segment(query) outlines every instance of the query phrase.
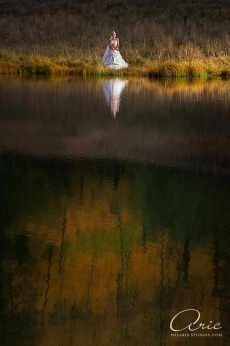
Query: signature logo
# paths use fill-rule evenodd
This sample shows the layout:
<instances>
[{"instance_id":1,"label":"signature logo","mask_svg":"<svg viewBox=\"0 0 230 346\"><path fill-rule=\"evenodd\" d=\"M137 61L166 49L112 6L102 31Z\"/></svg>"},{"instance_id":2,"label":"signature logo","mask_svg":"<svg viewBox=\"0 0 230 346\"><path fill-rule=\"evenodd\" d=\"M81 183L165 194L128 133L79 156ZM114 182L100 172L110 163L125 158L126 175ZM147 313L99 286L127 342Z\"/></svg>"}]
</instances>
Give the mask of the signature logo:
<instances>
[{"instance_id":1,"label":"signature logo","mask_svg":"<svg viewBox=\"0 0 230 346\"><path fill-rule=\"evenodd\" d=\"M222 328L220 324L221 323L215 323L211 321L207 324L203 323L200 321L201 317L201 313L196 309L187 309L182 311L181 311L175 315L172 319L170 323L170 329L175 332L179 332L181 331L188 330L192 332L200 329L203 330L218 330ZM192 320L190 324L185 325L181 328L177 329L175 326L177 321L177 318L180 316L182 319L185 318L186 314L190 314L191 311L195 312L195 315L194 320Z\"/></svg>"}]
</instances>

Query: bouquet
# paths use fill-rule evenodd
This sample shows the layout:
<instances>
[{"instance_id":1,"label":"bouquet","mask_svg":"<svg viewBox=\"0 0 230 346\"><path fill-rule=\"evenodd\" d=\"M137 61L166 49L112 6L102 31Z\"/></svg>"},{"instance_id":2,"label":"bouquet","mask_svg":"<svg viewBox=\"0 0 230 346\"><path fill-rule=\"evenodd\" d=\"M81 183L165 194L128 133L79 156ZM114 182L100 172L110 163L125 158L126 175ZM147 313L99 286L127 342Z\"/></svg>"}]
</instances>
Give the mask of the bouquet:
<instances>
[{"instance_id":1,"label":"bouquet","mask_svg":"<svg viewBox=\"0 0 230 346\"><path fill-rule=\"evenodd\" d=\"M110 44L110 46L109 46L111 50L118 50L118 47L115 45L114 44Z\"/></svg>"}]
</instances>

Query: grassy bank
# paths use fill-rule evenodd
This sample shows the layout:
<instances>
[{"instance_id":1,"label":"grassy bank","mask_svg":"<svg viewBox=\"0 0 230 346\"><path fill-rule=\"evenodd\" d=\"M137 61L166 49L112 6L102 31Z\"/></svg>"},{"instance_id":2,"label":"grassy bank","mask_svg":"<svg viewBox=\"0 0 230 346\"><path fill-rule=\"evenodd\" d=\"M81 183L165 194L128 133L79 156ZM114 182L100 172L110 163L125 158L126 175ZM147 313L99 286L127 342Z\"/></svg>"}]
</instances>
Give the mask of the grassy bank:
<instances>
[{"instance_id":1,"label":"grassy bank","mask_svg":"<svg viewBox=\"0 0 230 346\"><path fill-rule=\"evenodd\" d=\"M127 69L116 71L103 67L100 62L89 62L79 61L74 56L67 59L62 57L58 58L52 58L44 56L31 56L29 55L20 57L15 55L14 57L5 57L0 59L0 73L5 74L17 74L21 75L42 74L57 74L62 75L66 74L71 75L114 76L137 76L160 77L210 77L221 76L226 78L230 78L230 57L215 57L211 58L177 61L172 59L164 61L155 61L147 60L141 65L130 65Z\"/></svg>"},{"instance_id":2,"label":"grassy bank","mask_svg":"<svg viewBox=\"0 0 230 346\"><path fill-rule=\"evenodd\" d=\"M145 0L121 1L117 0L65 1L55 0L51 1L27 0L23 1L11 0L7 2L0 0L1 11L0 16L0 73L35 74L42 73L75 74L112 75L173 76L201 76L218 75L229 76L230 68L230 9L228 0L192 0L178 0L173 2L168 0L156 1ZM129 64L129 68L121 72L115 72L102 68L101 61L107 42L112 30L116 30L117 34L120 39L121 53L124 58Z\"/></svg>"}]
</instances>

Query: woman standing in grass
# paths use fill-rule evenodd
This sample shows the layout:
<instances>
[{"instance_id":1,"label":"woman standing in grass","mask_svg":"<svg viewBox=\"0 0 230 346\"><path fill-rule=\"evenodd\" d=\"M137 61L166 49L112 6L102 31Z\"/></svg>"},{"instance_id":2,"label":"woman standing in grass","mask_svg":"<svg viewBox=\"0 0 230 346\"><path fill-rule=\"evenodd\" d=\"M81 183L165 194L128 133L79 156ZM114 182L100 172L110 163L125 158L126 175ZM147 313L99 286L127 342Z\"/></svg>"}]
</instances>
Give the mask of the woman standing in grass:
<instances>
[{"instance_id":1,"label":"woman standing in grass","mask_svg":"<svg viewBox=\"0 0 230 346\"><path fill-rule=\"evenodd\" d=\"M126 68L129 66L128 65L123 59L119 51L119 38L116 37L116 33L117 32L113 31L108 43L108 45L104 54L102 61L104 66L114 69L121 69Z\"/></svg>"}]
</instances>

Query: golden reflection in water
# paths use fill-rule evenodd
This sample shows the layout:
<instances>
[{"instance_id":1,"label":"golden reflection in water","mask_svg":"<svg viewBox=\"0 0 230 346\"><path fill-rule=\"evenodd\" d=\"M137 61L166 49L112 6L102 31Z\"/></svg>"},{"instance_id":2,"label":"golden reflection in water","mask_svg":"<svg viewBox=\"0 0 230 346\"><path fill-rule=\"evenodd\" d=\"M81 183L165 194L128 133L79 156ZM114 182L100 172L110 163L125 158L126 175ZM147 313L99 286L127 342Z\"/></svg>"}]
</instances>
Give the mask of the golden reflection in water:
<instances>
[{"instance_id":1,"label":"golden reflection in water","mask_svg":"<svg viewBox=\"0 0 230 346\"><path fill-rule=\"evenodd\" d=\"M213 251L208 244L189 246L189 239L175 241L170 238L170 229L160 228L155 241L143 241L143 213L140 195L135 202L140 207L133 210L129 208L131 187L128 178L122 178L116 190L110 181L96 183L92 181L88 183L80 200L78 192L68 200L63 199L57 202L67 206L58 217L59 226L54 222L50 224L48 212L38 218L28 221L17 229L16 225L11 225L15 236L21 232L22 226L28 238L28 255L21 264L14 260L4 259L2 263L3 272L12 275L11 291L6 300L6 312L17 316L26 311L36 311L36 321L35 329L39 346L68 345L96 345L100 346L107 345L184 345L184 339L177 341L170 336L169 323L173 315L186 308L199 308L202 312L202 319L207 320L221 321L220 297L213 295L214 277ZM222 345L220 338L213 341L202 339L195 340L197 345Z\"/></svg>"},{"instance_id":2,"label":"golden reflection in water","mask_svg":"<svg viewBox=\"0 0 230 346\"><path fill-rule=\"evenodd\" d=\"M190 254L189 283L184 282L179 269L183 252L183 244L171 242L168 238L167 233L163 234L157 243L146 243L146 250L141 246L134 246L128 250L121 249L120 255L108 250L101 255L94 252L94 247L97 247L97 235L92 232L86 236L92 249L91 253L70 250L78 240L77 236L70 238L63 248L45 244L30 237L29 242L30 251L28 260L20 267L11 262L7 261L2 264L4 271L10 273L14 272L14 278L12 282L12 296L8 302L8 309L18 314L26 309L36 309L38 316L38 323L37 328L40 335L39 345L91 345L94 341L96 345L125 345L129 338L131 344L141 344L144 339L146 344L151 346L162 340L166 346L172 341L170 336L169 325L170 318L186 307L190 308L199 306L202 312L202 318L206 321L213 320L220 321L220 298L212 297L213 279L213 267L210 260L210 253L203 247L194 248ZM203 338L201 345L207 345ZM20 285L24 288L18 293Z\"/></svg>"},{"instance_id":3,"label":"golden reflection in water","mask_svg":"<svg viewBox=\"0 0 230 346\"><path fill-rule=\"evenodd\" d=\"M178 167L187 167L187 158L194 157L198 175L198 163L204 164L204 158L211 158L208 168L213 170L212 187L200 193L202 185L183 184L184 178L180 179L182 186L168 177L163 181L153 181L152 197L158 192L158 199L145 199L153 178L153 173L140 175L137 186L132 188L139 174L132 171L119 178L119 184L103 177L96 180L91 176L86 179L80 175L66 176L54 186L46 176L43 183L38 169L29 176L30 189L26 184L14 212L21 208L23 216L10 217L10 223L1 239L4 247L8 237L13 243L22 237L28 251L21 261L7 255L1 255L0 279L4 283L0 286L4 295L0 300L2 320L6 327L4 346L17 343L7 341L7 336L23 331L24 345L37 345L41 346L136 345L185 345L185 339L171 339L169 328L170 320L177 312L186 308L200 308L204 322L211 320L223 323L225 334L229 328L228 302L229 294L226 288L230 277L227 262L229 251L220 248L227 237L226 205L212 201L227 199L223 189L212 195L215 190L217 159L223 158L225 172L229 172L226 166L228 154L229 140L227 136L230 83L226 81L181 83L128 79L125 107L129 109L123 118L126 123L116 122L117 128L112 125L104 106L104 80L77 82L73 79L49 81L25 81L13 82L9 89L6 82L1 95L3 104L10 112L0 123L1 151L43 156L84 157L120 157L138 161L171 163L171 157L179 158ZM1 199L2 206L11 202L11 186L31 171L28 163L20 170L17 163L0 172L3 177L13 174L5 198ZM187 345L225 345L225 339L201 339L186 340ZM153 221L148 223L155 237L145 237L145 218L146 208L150 208ZM204 106L211 111L198 114L189 112L193 104L204 99ZM154 224L160 210L155 211L157 202L162 202L163 214L169 218L167 228L161 220ZM193 231L202 232L204 227L212 230L200 241L193 241ZM69 178L73 179L69 195L58 190ZM185 109L180 122L176 123L177 101ZM212 112L212 99L217 110L221 100L222 114ZM94 102L85 105L84 93L93 98ZM143 106L148 104L145 129ZM26 107L19 117L17 109L21 109L22 99ZM76 109L86 110L82 117L76 113ZM95 114L95 104L101 112ZM181 210L185 204L187 208L184 214ZM113 112L119 110L115 102ZM176 228L176 222L185 229ZM173 231L180 236L172 238ZM189 222L196 226L190 230ZM32 203L31 214L27 211ZM133 121L134 114L138 121ZM12 104L12 94L15 98Z\"/></svg>"}]
</instances>

